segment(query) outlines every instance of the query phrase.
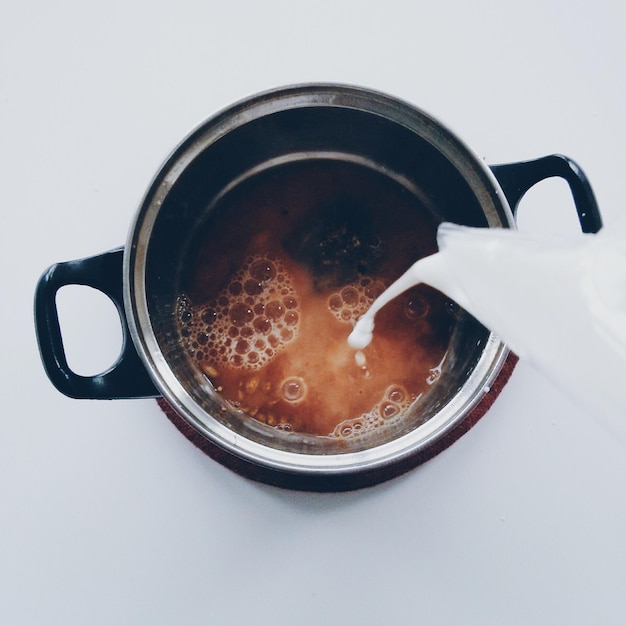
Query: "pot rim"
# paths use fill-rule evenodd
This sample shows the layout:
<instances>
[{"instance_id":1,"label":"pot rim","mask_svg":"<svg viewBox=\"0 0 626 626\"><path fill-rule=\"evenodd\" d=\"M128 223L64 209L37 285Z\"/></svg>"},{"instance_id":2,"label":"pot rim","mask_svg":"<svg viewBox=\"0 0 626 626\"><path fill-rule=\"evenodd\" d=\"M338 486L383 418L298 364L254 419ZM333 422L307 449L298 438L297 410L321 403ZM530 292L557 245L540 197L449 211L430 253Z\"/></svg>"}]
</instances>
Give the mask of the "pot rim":
<instances>
[{"instance_id":1,"label":"pot rim","mask_svg":"<svg viewBox=\"0 0 626 626\"><path fill-rule=\"evenodd\" d=\"M424 424L405 434L381 445L359 451L327 454L311 454L287 451L261 444L236 433L207 413L186 390L163 355L149 318L145 274L150 235L160 208L167 194L187 166L209 145L239 126L272 113L300 107L324 106L357 109L386 117L415 131L417 123L439 141L435 146L460 169L466 169L473 190L487 194L496 208L496 215L485 214L489 224L515 228L514 218L506 198L495 176L484 162L449 128L418 107L378 91L337 83L305 83L271 89L241 100L223 109L200 124L171 152L151 182L131 225L124 253L123 274L125 308L131 337L153 381L166 400L189 425L220 448L255 465L293 474L312 475L333 475L378 469L403 460L424 450L452 430L469 415L487 392L500 371L508 355L508 348L491 332L477 363L460 392Z\"/></svg>"}]
</instances>

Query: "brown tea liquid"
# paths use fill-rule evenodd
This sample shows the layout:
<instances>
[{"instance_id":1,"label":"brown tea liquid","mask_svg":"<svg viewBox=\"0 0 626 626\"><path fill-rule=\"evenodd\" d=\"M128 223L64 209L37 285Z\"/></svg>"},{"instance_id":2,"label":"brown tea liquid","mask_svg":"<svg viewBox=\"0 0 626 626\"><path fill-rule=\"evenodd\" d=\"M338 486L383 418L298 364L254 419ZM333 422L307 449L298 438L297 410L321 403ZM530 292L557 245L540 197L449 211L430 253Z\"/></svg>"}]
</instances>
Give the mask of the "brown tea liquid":
<instances>
[{"instance_id":1,"label":"brown tea liquid","mask_svg":"<svg viewBox=\"0 0 626 626\"><path fill-rule=\"evenodd\" d=\"M295 162L271 168L244 181L218 201L189 251L188 272L176 307L183 348L226 400L254 418L282 430L344 438L361 437L371 431L399 421L413 401L435 381L449 341L453 322L446 297L422 284L401 295L378 314L373 342L360 354L348 346L347 339L355 323L381 292L419 258L436 251L435 223L416 197L396 182L364 166L332 160Z\"/></svg>"}]
</instances>

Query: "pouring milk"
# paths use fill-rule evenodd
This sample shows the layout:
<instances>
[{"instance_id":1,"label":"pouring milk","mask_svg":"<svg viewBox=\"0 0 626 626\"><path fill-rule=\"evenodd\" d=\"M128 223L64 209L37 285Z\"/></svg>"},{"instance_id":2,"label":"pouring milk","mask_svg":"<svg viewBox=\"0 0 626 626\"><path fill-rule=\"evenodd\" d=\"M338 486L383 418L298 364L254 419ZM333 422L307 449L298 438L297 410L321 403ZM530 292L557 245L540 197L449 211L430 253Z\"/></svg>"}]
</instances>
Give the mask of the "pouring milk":
<instances>
[{"instance_id":1,"label":"pouring milk","mask_svg":"<svg viewBox=\"0 0 626 626\"><path fill-rule=\"evenodd\" d=\"M501 338L516 354L534 365L565 391L597 413L626 417L626 243L626 221L604 228L599 233L562 237L504 229L472 228L443 223L438 231L439 252L418 261L379 297L357 323L348 340L362 360L374 331L374 316L385 304L413 285L423 282L445 293Z\"/></svg>"}]
</instances>

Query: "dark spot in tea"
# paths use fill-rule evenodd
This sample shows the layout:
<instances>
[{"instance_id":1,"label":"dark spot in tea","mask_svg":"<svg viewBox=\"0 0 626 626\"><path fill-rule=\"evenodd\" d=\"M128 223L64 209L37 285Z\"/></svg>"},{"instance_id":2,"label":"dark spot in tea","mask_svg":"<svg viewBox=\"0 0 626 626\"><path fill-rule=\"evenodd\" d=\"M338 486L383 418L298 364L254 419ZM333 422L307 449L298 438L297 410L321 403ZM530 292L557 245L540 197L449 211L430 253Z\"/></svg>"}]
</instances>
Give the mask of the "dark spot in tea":
<instances>
[{"instance_id":1,"label":"dark spot in tea","mask_svg":"<svg viewBox=\"0 0 626 626\"><path fill-rule=\"evenodd\" d=\"M362 206L355 205L350 199L343 198L320 208L320 210L306 219L302 225L285 243L285 247L294 258L308 267L317 289L321 291L354 282L362 275L375 275L380 269L380 265L388 246L376 232L375 225Z\"/></svg>"}]
</instances>

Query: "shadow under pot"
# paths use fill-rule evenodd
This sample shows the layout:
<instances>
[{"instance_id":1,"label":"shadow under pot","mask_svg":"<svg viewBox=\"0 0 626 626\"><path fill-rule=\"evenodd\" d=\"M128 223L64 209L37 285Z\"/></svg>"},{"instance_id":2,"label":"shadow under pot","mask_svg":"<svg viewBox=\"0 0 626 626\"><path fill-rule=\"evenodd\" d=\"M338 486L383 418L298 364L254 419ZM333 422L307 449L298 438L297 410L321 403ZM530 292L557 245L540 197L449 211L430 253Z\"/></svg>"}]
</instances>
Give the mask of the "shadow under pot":
<instances>
[{"instance_id":1,"label":"shadow under pot","mask_svg":"<svg viewBox=\"0 0 626 626\"><path fill-rule=\"evenodd\" d=\"M212 457L249 478L293 489L332 491L360 488L397 476L441 451L466 431L485 413L512 371L516 359L496 337L452 301L427 285L416 286L380 311L373 343L360 354L348 347L347 338L355 322L385 288L419 258L436 252L436 228L443 220L475 227L515 227L514 213L523 194L538 181L557 175L568 181L583 232L595 232L602 226L597 206L584 172L569 158L555 154L532 161L488 167L449 130L419 108L377 92L347 86L316 84L277 89L240 102L204 122L179 145L156 175L136 215L126 247L86 259L53 265L39 280L35 304L36 329L43 363L52 382L62 393L75 398L156 398L180 431ZM56 291L67 283L88 285L106 293L118 306L126 339L120 360L108 371L93 377L78 376L67 366L55 303Z\"/></svg>"}]
</instances>

